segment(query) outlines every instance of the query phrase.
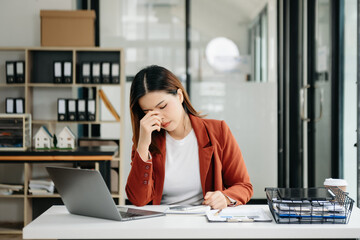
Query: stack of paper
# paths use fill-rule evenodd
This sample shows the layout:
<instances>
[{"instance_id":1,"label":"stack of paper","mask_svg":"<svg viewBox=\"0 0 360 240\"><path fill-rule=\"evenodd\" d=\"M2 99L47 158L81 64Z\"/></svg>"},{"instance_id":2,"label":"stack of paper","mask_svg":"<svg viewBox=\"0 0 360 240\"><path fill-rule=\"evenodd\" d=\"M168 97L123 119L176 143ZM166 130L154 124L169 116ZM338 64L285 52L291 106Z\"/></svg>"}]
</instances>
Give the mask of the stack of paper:
<instances>
[{"instance_id":1,"label":"stack of paper","mask_svg":"<svg viewBox=\"0 0 360 240\"><path fill-rule=\"evenodd\" d=\"M236 207L229 207L219 211L220 210L214 210L208 211L206 215L208 219L209 222L270 222L272 221L271 217L268 216L263 209L253 209L243 208L243 206L238 206Z\"/></svg>"},{"instance_id":2,"label":"stack of paper","mask_svg":"<svg viewBox=\"0 0 360 240\"><path fill-rule=\"evenodd\" d=\"M29 183L29 192L34 195L46 194L50 194L54 193L54 182L48 179L42 179L36 180L32 179Z\"/></svg>"},{"instance_id":3,"label":"stack of paper","mask_svg":"<svg viewBox=\"0 0 360 240\"><path fill-rule=\"evenodd\" d=\"M200 214L205 215L207 211L211 210L210 206L204 205L172 205L164 212L167 214Z\"/></svg>"},{"instance_id":4,"label":"stack of paper","mask_svg":"<svg viewBox=\"0 0 360 240\"><path fill-rule=\"evenodd\" d=\"M4 184L0 184L0 195L10 195L14 193L21 193L23 190L23 185Z\"/></svg>"},{"instance_id":5,"label":"stack of paper","mask_svg":"<svg viewBox=\"0 0 360 240\"><path fill-rule=\"evenodd\" d=\"M313 200L312 203L304 204L279 203L274 203L273 205L275 213L279 215L279 217L293 217L295 218L300 217L307 218L305 217L311 218L309 217L316 218L337 218L342 219L346 218L344 206L336 202L329 202L325 201L321 202L317 201L316 205Z\"/></svg>"}]
</instances>

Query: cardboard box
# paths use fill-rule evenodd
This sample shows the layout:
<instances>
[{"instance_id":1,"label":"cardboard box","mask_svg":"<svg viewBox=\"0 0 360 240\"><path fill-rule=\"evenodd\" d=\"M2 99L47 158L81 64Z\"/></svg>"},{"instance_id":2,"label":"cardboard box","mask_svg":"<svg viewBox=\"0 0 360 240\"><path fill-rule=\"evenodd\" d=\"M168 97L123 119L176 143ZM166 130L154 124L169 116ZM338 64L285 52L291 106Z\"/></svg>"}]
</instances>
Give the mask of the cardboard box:
<instances>
[{"instance_id":1,"label":"cardboard box","mask_svg":"<svg viewBox=\"0 0 360 240\"><path fill-rule=\"evenodd\" d=\"M77 10L73 11L53 10L40 10L41 24L41 46L70 46L74 47L78 46L91 47L95 46L95 10Z\"/></svg>"}]
</instances>

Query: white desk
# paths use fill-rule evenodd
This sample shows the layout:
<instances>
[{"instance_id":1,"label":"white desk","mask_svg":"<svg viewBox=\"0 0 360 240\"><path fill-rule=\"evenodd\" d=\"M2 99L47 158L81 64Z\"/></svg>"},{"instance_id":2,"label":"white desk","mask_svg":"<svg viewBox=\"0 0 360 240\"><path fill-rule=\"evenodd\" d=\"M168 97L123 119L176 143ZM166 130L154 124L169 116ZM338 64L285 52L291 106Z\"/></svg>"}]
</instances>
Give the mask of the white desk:
<instances>
[{"instance_id":1,"label":"white desk","mask_svg":"<svg viewBox=\"0 0 360 240\"><path fill-rule=\"evenodd\" d=\"M167 239L176 238L180 239L193 238L215 238L219 239L234 238L274 238L278 239L283 238L332 238L336 239L345 238L360 238L360 209L354 207L348 224L276 224L274 221L270 223L209 223L205 216L195 215L170 215L159 217L123 222L114 221L81 216L69 214L64 206L53 206L23 229L23 239L143 239ZM269 215L271 214L267 205L245 205L246 208L264 208ZM147 206L146 209L159 210L159 206Z\"/></svg>"}]
</instances>

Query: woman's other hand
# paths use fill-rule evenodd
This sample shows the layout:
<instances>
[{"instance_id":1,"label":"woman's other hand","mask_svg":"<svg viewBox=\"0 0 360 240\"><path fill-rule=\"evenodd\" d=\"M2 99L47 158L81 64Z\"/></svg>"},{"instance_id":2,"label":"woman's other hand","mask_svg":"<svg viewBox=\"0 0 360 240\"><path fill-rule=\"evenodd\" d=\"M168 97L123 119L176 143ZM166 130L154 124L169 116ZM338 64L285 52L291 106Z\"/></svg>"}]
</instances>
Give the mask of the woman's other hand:
<instances>
[{"instance_id":1,"label":"woman's other hand","mask_svg":"<svg viewBox=\"0 0 360 240\"><path fill-rule=\"evenodd\" d=\"M210 206L213 209L223 209L227 207L230 202L230 201L221 191L217 191L213 192L209 191L210 192L207 192L204 198L203 204Z\"/></svg>"}]
</instances>

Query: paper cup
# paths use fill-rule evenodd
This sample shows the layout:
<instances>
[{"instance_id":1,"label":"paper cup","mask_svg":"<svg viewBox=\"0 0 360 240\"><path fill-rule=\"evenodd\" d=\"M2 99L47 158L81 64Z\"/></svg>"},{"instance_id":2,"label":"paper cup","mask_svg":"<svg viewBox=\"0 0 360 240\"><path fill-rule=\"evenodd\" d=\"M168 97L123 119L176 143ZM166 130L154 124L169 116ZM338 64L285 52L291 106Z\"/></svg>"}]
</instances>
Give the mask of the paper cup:
<instances>
[{"instance_id":1,"label":"paper cup","mask_svg":"<svg viewBox=\"0 0 360 240\"><path fill-rule=\"evenodd\" d=\"M342 191L346 192L347 184L346 180L342 179L338 179L328 178L326 180L325 178L324 185L326 187L339 187Z\"/></svg>"}]
</instances>

